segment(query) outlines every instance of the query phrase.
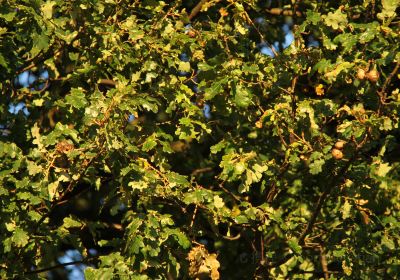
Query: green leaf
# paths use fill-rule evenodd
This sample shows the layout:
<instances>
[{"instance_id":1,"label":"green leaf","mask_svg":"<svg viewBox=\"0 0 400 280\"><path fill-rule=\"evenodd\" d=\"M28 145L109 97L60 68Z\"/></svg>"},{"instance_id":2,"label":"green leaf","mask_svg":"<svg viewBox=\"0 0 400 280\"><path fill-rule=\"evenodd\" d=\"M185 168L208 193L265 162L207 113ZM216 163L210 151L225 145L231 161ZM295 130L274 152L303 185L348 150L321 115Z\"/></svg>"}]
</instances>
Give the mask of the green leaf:
<instances>
[{"instance_id":1,"label":"green leaf","mask_svg":"<svg viewBox=\"0 0 400 280\"><path fill-rule=\"evenodd\" d=\"M23 247L27 245L28 244L29 238L28 233L22 229L18 227L17 227L14 232L12 238L12 242L18 247Z\"/></svg>"},{"instance_id":2,"label":"green leaf","mask_svg":"<svg viewBox=\"0 0 400 280\"><path fill-rule=\"evenodd\" d=\"M251 94L249 90L245 88L244 88L240 85L236 85L233 89L234 98L235 102L238 107L247 108L251 103Z\"/></svg>"},{"instance_id":3,"label":"green leaf","mask_svg":"<svg viewBox=\"0 0 400 280\"><path fill-rule=\"evenodd\" d=\"M154 135L153 135L149 137L148 137L144 143L143 142L142 150L146 152L151 150L155 147L157 146L157 142Z\"/></svg>"},{"instance_id":4,"label":"green leaf","mask_svg":"<svg viewBox=\"0 0 400 280\"><path fill-rule=\"evenodd\" d=\"M347 199L341 209L342 215L343 220L344 220L350 217L350 214L352 206L348 201Z\"/></svg>"},{"instance_id":5,"label":"green leaf","mask_svg":"<svg viewBox=\"0 0 400 280\"><path fill-rule=\"evenodd\" d=\"M71 89L71 93L70 94L66 96L66 99L67 103L78 109L83 108L87 106L87 102L82 88L73 88L75 89Z\"/></svg>"},{"instance_id":6,"label":"green leaf","mask_svg":"<svg viewBox=\"0 0 400 280\"><path fill-rule=\"evenodd\" d=\"M179 64L178 68L180 72L181 71L186 72L190 72L191 66L190 67L190 62L188 62L180 61Z\"/></svg>"},{"instance_id":7,"label":"green leaf","mask_svg":"<svg viewBox=\"0 0 400 280\"><path fill-rule=\"evenodd\" d=\"M58 181L54 181L56 182L49 183L47 186L49 198L51 201L56 194L57 194L57 190L59 185L59 182Z\"/></svg>"},{"instance_id":8,"label":"green leaf","mask_svg":"<svg viewBox=\"0 0 400 280\"><path fill-rule=\"evenodd\" d=\"M248 221L247 217L243 215L238 215L240 216L235 217L235 222L239 224L249 223L248 222Z\"/></svg>"},{"instance_id":9,"label":"green leaf","mask_svg":"<svg viewBox=\"0 0 400 280\"><path fill-rule=\"evenodd\" d=\"M315 175L320 173L322 172L322 168L325 163L325 160L323 159L318 159L309 164L309 169L311 174Z\"/></svg>"},{"instance_id":10,"label":"green leaf","mask_svg":"<svg viewBox=\"0 0 400 280\"><path fill-rule=\"evenodd\" d=\"M32 101L32 104L38 107L44 106L43 105L43 104L45 100L42 98L38 99L36 99Z\"/></svg>"},{"instance_id":11,"label":"green leaf","mask_svg":"<svg viewBox=\"0 0 400 280\"><path fill-rule=\"evenodd\" d=\"M398 8L400 4L400 0L382 0L382 12L377 14L378 19L379 19L385 22L385 21L387 18L391 18L396 16L396 12L397 6Z\"/></svg>"},{"instance_id":12,"label":"green leaf","mask_svg":"<svg viewBox=\"0 0 400 280\"><path fill-rule=\"evenodd\" d=\"M290 248L295 252L293 253L300 255L302 252L302 248L299 244L297 239L296 238L292 238L288 240L288 244Z\"/></svg>"},{"instance_id":13,"label":"green leaf","mask_svg":"<svg viewBox=\"0 0 400 280\"><path fill-rule=\"evenodd\" d=\"M81 228L83 224L80 222L69 217L65 217L67 218L64 218L63 223L63 227L67 229L70 228Z\"/></svg>"},{"instance_id":14,"label":"green leaf","mask_svg":"<svg viewBox=\"0 0 400 280\"><path fill-rule=\"evenodd\" d=\"M181 175L175 172L171 172L167 174L166 173L166 178L167 177L170 184L168 185L171 187L179 186L180 187L189 185L189 183L186 177L186 176Z\"/></svg>"},{"instance_id":15,"label":"green leaf","mask_svg":"<svg viewBox=\"0 0 400 280\"><path fill-rule=\"evenodd\" d=\"M390 250L394 250L396 247L396 246L393 240L391 239L386 235L384 235L382 239L381 244L386 247L386 248Z\"/></svg>"},{"instance_id":16,"label":"green leaf","mask_svg":"<svg viewBox=\"0 0 400 280\"><path fill-rule=\"evenodd\" d=\"M6 60L2 54L0 52L0 65L4 67L4 68L8 68L8 64Z\"/></svg>"},{"instance_id":17,"label":"green leaf","mask_svg":"<svg viewBox=\"0 0 400 280\"><path fill-rule=\"evenodd\" d=\"M320 21L321 20L321 16L320 14L316 12L311 10L307 10L306 14L307 16L307 20L311 22L313 25L317 25Z\"/></svg>"},{"instance_id":18,"label":"green leaf","mask_svg":"<svg viewBox=\"0 0 400 280\"><path fill-rule=\"evenodd\" d=\"M220 142L210 147L210 152L213 154L215 154L219 152L225 147L226 147L227 143L224 141L220 141Z\"/></svg>"},{"instance_id":19,"label":"green leaf","mask_svg":"<svg viewBox=\"0 0 400 280\"><path fill-rule=\"evenodd\" d=\"M42 172L42 167L37 165L36 164L35 162L31 161L27 161L27 166L28 172L30 176L33 176L41 172Z\"/></svg>"},{"instance_id":20,"label":"green leaf","mask_svg":"<svg viewBox=\"0 0 400 280\"><path fill-rule=\"evenodd\" d=\"M222 198L217 195L215 195L214 198L214 205L216 208L220 208L224 207L224 202Z\"/></svg>"},{"instance_id":21,"label":"green leaf","mask_svg":"<svg viewBox=\"0 0 400 280\"><path fill-rule=\"evenodd\" d=\"M53 8L56 4L56 2L54 1L48 1L50 2L45 2L41 7L42 12L45 19L51 19L53 15Z\"/></svg>"},{"instance_id":22,"label":"green leaf","mask_svg":"<svg viewBox=\"0 0 400 280\"><path fill-rule=\"evenodd\" d=\"M191 204L192 203L196 204L201 203L205 200L206 194L206 192L207 191L199 189L201 190L197 190L190 192L185 193L183 201L187 204Z\"/></svg>"},{"instance_id":23,"label":"green leaf","mask_svg":"<svg viewBox=\"0 0 400 280\"><path fill-rule=\"evenodd\" d=\"M334 12L335 13L329 12L327 16L323 16L325 22L327 26L331 26L333 29L344 28L347 24L347 18L346 14L342 13L343 12L339 9Z\"/></svg>"},{"instance_id":24,"label":"green leaf","mask_svg":"<svg viewBox=\"0 0 400 280\"><path fill-rule=\"evenodd\" d=\"M9 22L11 22L13 20L17 13L13 11L14 12L4 13L0 13L0 17L4 19Z\"/></svg>"},{"instance_id":25,"label":"green leaf","mask_svg":"<svg viewBox=\"0 0 400 280\"><path fill-rule=\"evenodd\" d=\"M243 25L236 21L235 22L235 30L237 30L240 34L245 35L247 33L247 29L244 27L243 26Z\"/></svg>"},{"instance_id":26,"label":"green leaf","mask_svg":"<svg viewBox=\"0 0 400 280\"><path fill-rule=\"evenodd\" d=\"M205 96L204 94L205 100L209 100L213 99L216 95L222 92L224 87L227 83L229 79L227 78L229 77L223 77L222 79L214 81L211 86L205 89Z\"/></svg>"},{"instance_id":27,"label":"green leaf","mask_svg":"<svg viewBox=\"0 0 400 280\"><path fill-rule=\"evenodd\" d=\"M91 267L89 267L84 270L85 279L89 280L108 279L113 279L115 274L113 273L114 269L112 268L107 268L95 269Z\"/></svg>"},{"instance_id":28,"label":"green leaf","mask_svg":"<svg viewBox=\"0 0 400 280\"><path fill-rule=\"evenodd\" d=\"M339 74L343 71L347 72L348 70L349 69L353 67L353 63L352 63L344 61L337 63L334 67L334 69L328 72L324 75L328 80L332 82L336 80Z\"/></svg>"},{"instance_id":29,"label":"green leaf","mask_svg":"<svg viewBox=\"0 0 400 280\"><path fill-rule=\"evenodd\" d=\"M378 167L375 172L376 175L380 177L384 177L389 173L392 168L390 165L391 164L385 163L380 163Z\"/></svg>"}]
</instances>

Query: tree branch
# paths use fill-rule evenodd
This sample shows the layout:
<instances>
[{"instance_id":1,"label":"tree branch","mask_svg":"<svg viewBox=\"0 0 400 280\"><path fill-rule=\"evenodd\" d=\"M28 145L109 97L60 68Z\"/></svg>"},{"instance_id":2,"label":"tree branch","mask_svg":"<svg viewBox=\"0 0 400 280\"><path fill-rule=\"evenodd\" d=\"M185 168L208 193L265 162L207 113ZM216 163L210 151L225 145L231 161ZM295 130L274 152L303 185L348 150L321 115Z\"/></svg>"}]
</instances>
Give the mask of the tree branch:
<instances>
[{"instance_id":1,"label":"tree branch","mask_svg":"<svg viewBox=\"0 0 400 280\"><path fill-rule=\"evenodd\" d=\"M192 10L189 16L189 20L191 21L200 11L202 7L208 0L201 0Z\"/></svg>"},{"instance_id":2,"label":"tree branch","mask_svg":"<svg viewBox=\"0 0 400 280\"><path fill-rule=\"evenodd\" d=\"M324 251L322 247L322 246L318 249L320 249L320 259L322 270L324 274L324 279L327 280L329 279L329 273L326 257L324 253Z\"/></svg>"},{"instance_id":3,"label":"tree branch","mask_svg":"<svg viewBox=\"0 0 400 280\"><path fill-rule=\"evenodd\" d=\"M334 188L336 182L344 175L351 164L356 157L362 145L357 147L357 149L355 153L351 159L349 159L345 166L342 167L335 176L333 176L330 182L326 186L324 191L318 199L316 206L312 215L306 227L302 232L299 237L298 241L299 245L304 245L305 237L309 234L313 227L319 214L321 209L325 202L328 196ZM291 258L296 254L290 253L284 257L280 260L274 263L267 264L267 268L272 268L277 267L287 262Z\"/></svg>"},{"instance_id":4,"label":"tree branch","mask_svg":"<svg viewBox=\"0 0 400 280\"><path fill-rule=\"evenodd\" d=\"M108 86L115 87L117 83L115 81L108 79L100 79L98 83L102 85Z\"/></svg>"},{"instance_id":5,"label":"tree branch","mask_svg":"<svg viewBox=\"0 0 400 280\"><path fill-rule=\"evenodd\" d=\"M289 16L293 16L294 14L293 10L278 8L272 8L268 10L268 8L266 11L271 14L274 15L280 15ZM295 14L296 16L301 17L303 15L300 11L296 11Z\"/></svg>"},{"instance_id":6,"label":"tree branch","mask_svg":"<svg viewBox=\"0 0 400 280\"><path fill-rule=\"evenodd\" d=\"M320 196L318 200L314 211L306 227L301 234L299 238L299 243L300 245L304 244L304 240L307 235L311 230L316 220L325 201L325 200L330 193L333 188L333 187L329 186L332 184L329 184L326 188L325 190Z\"/></svg>"},{"instance_id":7,"label":"tree branch","mask_svg":"<svg viewBox=\"0 0 400 280\"><path fill-rule=\"evenodd\" d=\"M199 168L192 171L191 175L194 176L199 175L199 174L208 172L213 171L213 168L211 167L206 167L204 168Z\"/></svg>"},{"instance_id":8,"label":"tree branch","mask_svg":"<svg viewBox=\"0 0 400 280\"><path fill-rule=\"evenodd\" d=\"M76 261L75 261L64 263L59 264L52 266L44 268L31 271L28 271L24 273L25 275L34 274L38 274L44 272L53 270L58 268L62 268L66 266L89 263L88 262L93 259L94 258L92 258L84 260Z\"/></svg>"},{"instance_id":9,"label":"tree branch","mask_svg":"<svg viewBox=\"0 0 400 280\"><path fill-rule=\"evenodd\" d=\"M385 104L387 94L386 93L387 88L389 85L392 79L397 72L398 74L398 71L400 67L400 62L399 60L396 64L395 68L393 70L386 79L380 91L378 91L378 94L380 98L381 102L381 104Z\"/></svg>"}]
</instances>

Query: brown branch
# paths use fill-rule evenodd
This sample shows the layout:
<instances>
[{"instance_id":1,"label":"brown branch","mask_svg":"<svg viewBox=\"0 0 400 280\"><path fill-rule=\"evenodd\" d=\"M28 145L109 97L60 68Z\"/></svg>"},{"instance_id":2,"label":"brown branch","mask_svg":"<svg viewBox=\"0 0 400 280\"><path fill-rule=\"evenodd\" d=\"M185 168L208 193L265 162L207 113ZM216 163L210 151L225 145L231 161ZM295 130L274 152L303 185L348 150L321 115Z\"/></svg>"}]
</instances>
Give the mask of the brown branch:
<instances>
[{"instance_id":1,"label":"brown branch","mask_svg":"<svg viewBox=\"0 0 400 280\"><path fill-rule=\"evenodd\" d=\"M322 275L326 272L322 271L323 272L319 271L296 271L292 274L311 274L316 275L320 276L318 275ZM343 272L339 271L331 271L327 270L327 273L332 274L343 274Z\"/></svg>"},{"instance_id":2,"label":"brown branch","mask_svg":"<svg viewBox=\"0 0 400 280\"><path fill-rule=\"evenodd\" d=\"M115 81L108 79L100 79L98 83L102 85L111 86L111 87L115 87L117 83Z\"/></svg>"},{"instance_id":3,"label":"brown branch","mask_svg":"<svg viewBox=\"0 0 400 280\"><path fill-rule=\"evenodd\" d=\"M15 75L17 76L18 75L33 68L41 63L45 61L53 56L55 56L63 50L63 45L58 51L54 51L52 48L56 45L56 42L53 42L52 44L45 53L41 51L34 57L30 59L25 62L27 65L16 71Z\"/></svg>"},{"instance_id":4,"label":"brown branch","mask_svg":"<svg viewBox=\"0 0 400 280\"><path fill-rule=\"evenodd\" d=\"M294 12L292 10L279 8L271 8L266 10L267 12L273 15L277 15L292 16L294 15ZM300 11L296 11L295 14L296 16L301 17L303 15Z\"/></svg>"},{"instance_id":5,"label":"brown branch","mask_svg":"<svg viewBox=\"0 0 400 280\"><path fill-rule=\"evenodd\" d=\"M320 259L322 270L324 274L324 279L327 280L329 279L329 274L327 262L326 257L324 253L324 251L321 245L320 250Z\"/></svg>"},{"instance_id":6,"label":"brown branch","mask_svg":"<svg viewBox=\"0 0 400 280\"><path fill-rule=\"evenodd\" d=\"M284 139L280 131L280 129L277 125L277 133L280 139L282 144L283 144L286 149L288 145Z\"/></svg>"},{"instance_id":7,"label":"brown branch","mask_svg":"<svg viewBox=\"0 0 400 280\"><path fill-rule=\"evenodd\" d=\"M89 167L96 158L100 156L103 151L103 143L101 143L101 148L99 152L92 158L86 163L83 165L83 169L79 174L77 179L70 182L68 186L65 190L60 196L59 199L55 200L52 201L52 204L48 212L42 216L40 220L37 222L36 227L34 231L35 232L37 231L46 218L50 217L51 214L54 209L58 206L68 202L71 198L67 199L65 199L66 195L68 195L72 190L75 185L79 183L83 176L85 174ZM76 194L81 195L82 191Z\"/></svg>"},{"instance_id":8,"label":"brown branch","mask_svg":"<svg viewBox=\"0 0 400 280\"><path fill-rule=\"evenodd\" d=\"M198 207L196 204L195 207L191 221L190 226L189 226L191 230L192 228L193 227L197 212L198 208Z\"/></svg>"},{"instance_id":9,"label":"brown branch","mask_svg":"<svg viewBox=\"0 0 400 280\"><path fill-rule=\"evenodd\" d=\"M232 237L223 235L221 233L220 235L222 238L230 241L234 241L239 239L241 238L241 234L240 231L237 235Z\"/></svg>"},{"instance_id":10,"label":"brown branch","mask_svg":"<svg viewBox=\"0 0 400 280\"><path fill-rule=\"evenodd\" d=\"M199 174L209 172L213 170L213 168L209 167L204 167L206 168L201 168L193 170L191 173L192 176L195 176Z\"/></svg>"},{"instance_id":11,"label":"brown branch","mask_svg":"<svg viewBox=\"0 0 400 280\"><path fill-rule=\"evenodd\" d=\"M378 94L380 98L380 104L385 104L387 94L386 93L387 88L389 85L391 81L395 74L399 71L400 66L400 62L399 60L396 64L395 68L393 70L386 79L381 89L381 90L378 91Z\"/></svg>"},{"instance_id":12,"label":"brown branch","mask_svg":"<svg viewBox=\"0 0 400 280\"><path fill-rule=\"evenodd\" d=\"M264 239L262 234L260 234L260 251L261 257L260 264L263 264L261 265L265 264L264 245L265 247L264 243Z\"/></svg>"},{"instance_id":13,"label":"brown branch","mask_svg":"<svg viewBox=\"0 0 400 280\"><path fill-rule=\"evenodd\" d=\"M345 166L342 167L326 186L324 191L318 199L316 206L312 215L306 227L299 236L298 241L299 245L304 245L305 237L309 234L313 227L319 214L321 209L325 202L328 196L334 188L335 184L339 179L340 177L344 176L344 175L351 164L356 157L359 151L362 146L357 146L356 151L352 158L347 162ZM277 267L287 262L291 258L296 254L290 253L284 257L280 260L274 263L267 264L267 268Z\"/></svg>"},{"instance_id":14,"label":"brown branch","mask_svg":"<svg viewBox=\"0 0 400 280\"><path fill-rule=\"evenodd\" d=\"M300 245L304 244L304 240L306 236L311 230L316 220L325 201L325 200L332 190L334 188L330 186L332 184L328 184L326 187L325 191L321 194L317 202L317 204L311 217L306 227L301 234L299 238L299 243ZM333 177L336 179L337 176Z\"/></svg>"},{"instance_id":15,"label":"brown branch","mask_svg":"<svg viewBox=\"0 0 400 280\"><path fill-rule=\"evenodd\" d=\"M290 253L288 254L278 261L274 263L267 264L266 267L267 268L271 268L278 267L283 264L287 262L288 260L294 256L294 253Z\"/></svg>"},{"instance_id":16,"label":"brown branch","mask_svg":"<svg viewBox=\"0 0 400 280\"><path fill-rule=\"evenodd\" d=\"M200 2L192 9L190 14L188 18L189 18L190 21L200 12L202 7L208 0L200 0Z\"/></svg>"},{"instance_id":17,"label":"brown branch","mask_svg":"<svg viewBox=\"0 0 400 280\"><path fill-rule=\"evenodd\" d=\"M59 268L63 268L63 267L72 265L83 264L87 263L94 258L90 258L85 260L75 261L64 263L59 264L52 266L44 268L31 271L28 271L24 273L25 275L34 274L38 274L44 272L50 271Z\"/></svg>"},{"instance_id":18,"label":"brown branch","mask_svg":"<svg viewBox=\"0 0 400 280\"><path fill-rule=\"evenodd\" d=\"M295 119L296 115L297 106L296 101L295 89L298 78L298 76L295 76L292 81L290 91L291 98L292 104L292 118Z\"/></svg>"},{"instance_id":19,"label":"brown branch","mask_svg":"<svg viewBox=\"0 0 400 280\"><path fill-rule=\"evenodd\" d=\"M218 185L220 186L219 187L226 193L232 197L235 201L240 203L241 201L237 196L230 191L226 189L223 185L223 183L222 183Z\"/></svg>"},{"instance_id":20,"label":"brown branch","mask_svg":"<svg viewBox=\"0 0 400 280\"><path fill-rule=\"evenodd\" d=\"M249 24L250 23L256 31L260 37L263 43L266 43L271 50L275 58L276 57L278 56L277 50L276 52L275 47L266 40L265 40L264 36L260 31L258 28L251 19L247 12L245 10L244 12L245 16Z\"/></svg>"}]
</instances>

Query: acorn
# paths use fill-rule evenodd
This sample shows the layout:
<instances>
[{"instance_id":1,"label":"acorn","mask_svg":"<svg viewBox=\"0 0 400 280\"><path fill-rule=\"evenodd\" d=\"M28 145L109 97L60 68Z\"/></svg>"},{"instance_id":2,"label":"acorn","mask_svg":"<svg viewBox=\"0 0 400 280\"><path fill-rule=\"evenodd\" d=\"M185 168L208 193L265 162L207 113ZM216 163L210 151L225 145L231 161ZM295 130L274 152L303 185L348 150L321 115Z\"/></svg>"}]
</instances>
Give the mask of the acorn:
<instances>
[{"instance_id":1,"label":"acorn","mask_svg":"<svg viewBox=\"0 0 400 280\"><path fill-rule=\"evenodd\" d=\"M360 69L357 70L357 75L356 73L357 78L361 80L365 79L366 74L365 70L360 68Z\"/></svg>"},{"instance_id":2,"label":"acorn","mask_svg":"<svg viewBox=\"0 0 400 280\"><path fill-rule=\"evenodd\" d=\"M368 80L374 83L376 83L377 82L379 78L379 74L377 70L373 69L374 70L369 71L365 76Z\"/></svg>"},{"instance_id":3,"label":"acorn","mask_svg":"<svg viewBox=\"0 0 400 280\"><path fill-rule=\"evenodd\" d=\"M191 30L187 31L187 35L191 38L197 37L196 36L196 32L194 30L190 29Z\"/></svg>"},{"instance_id":4,"label":"acorn","mask_svg":"<svg viewBox=\"0 0 400 280\"><path fill-rule=\"evenodd\" d=\"M336 158L334 159L339 160L343 158L343 154L341 150L334 148L331 153L332 153L333 158Z\"/></svg>"},{"instance_id":5,"label":"acorn","mask_svg":"<svg viewBox=\"0 0 400 280\"><path fill-rule=\"evenodd\" d=\"M335 146L335 148L340 150L343 149L343 148L345 144L345 142L341 140L340 140L336 142L334 146Z\"/></svg>"}]
</instances>

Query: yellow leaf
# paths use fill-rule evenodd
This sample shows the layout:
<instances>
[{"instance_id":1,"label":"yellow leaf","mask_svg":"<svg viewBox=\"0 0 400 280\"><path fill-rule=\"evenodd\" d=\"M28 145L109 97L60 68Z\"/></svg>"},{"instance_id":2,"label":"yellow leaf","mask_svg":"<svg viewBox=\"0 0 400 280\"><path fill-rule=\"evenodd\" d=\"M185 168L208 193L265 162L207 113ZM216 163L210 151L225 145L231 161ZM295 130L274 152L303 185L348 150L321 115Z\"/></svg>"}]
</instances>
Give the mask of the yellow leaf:
<instances>
[{"instance_id":1,"label":"yellow leaf","mask_svg":"<svg viewBox=\"0 0 400 280\"><path fill-rule=\"evenodd\" d=\"M320 96L324 95L324 88L322 84L319 84L319 85L315 87L315 91L318 96Z\"/></svg>"},{"instance_id":2,"label":"yellow leaf","mask_svg":"<svg viewBox=\"0 0 400 280\"><path fill-rule=\"evenodd\" d=\"M43 4L41 8L43 15L45 19L51 19L53 15L53 6L57 4L55 3L57 2L51 1Z\"/></svg>"},{"instance_id":3,"label":"yellow leaf","mask_svg":"<svg viewBox=\"0 0 400 280\"><path fill-rule=\"evenodd\" d=\"M225 8L221 8L220 7L219 12L222 18L223 17L228 16L228 14L229 14Z\"/></svg>"}]
</instances>

